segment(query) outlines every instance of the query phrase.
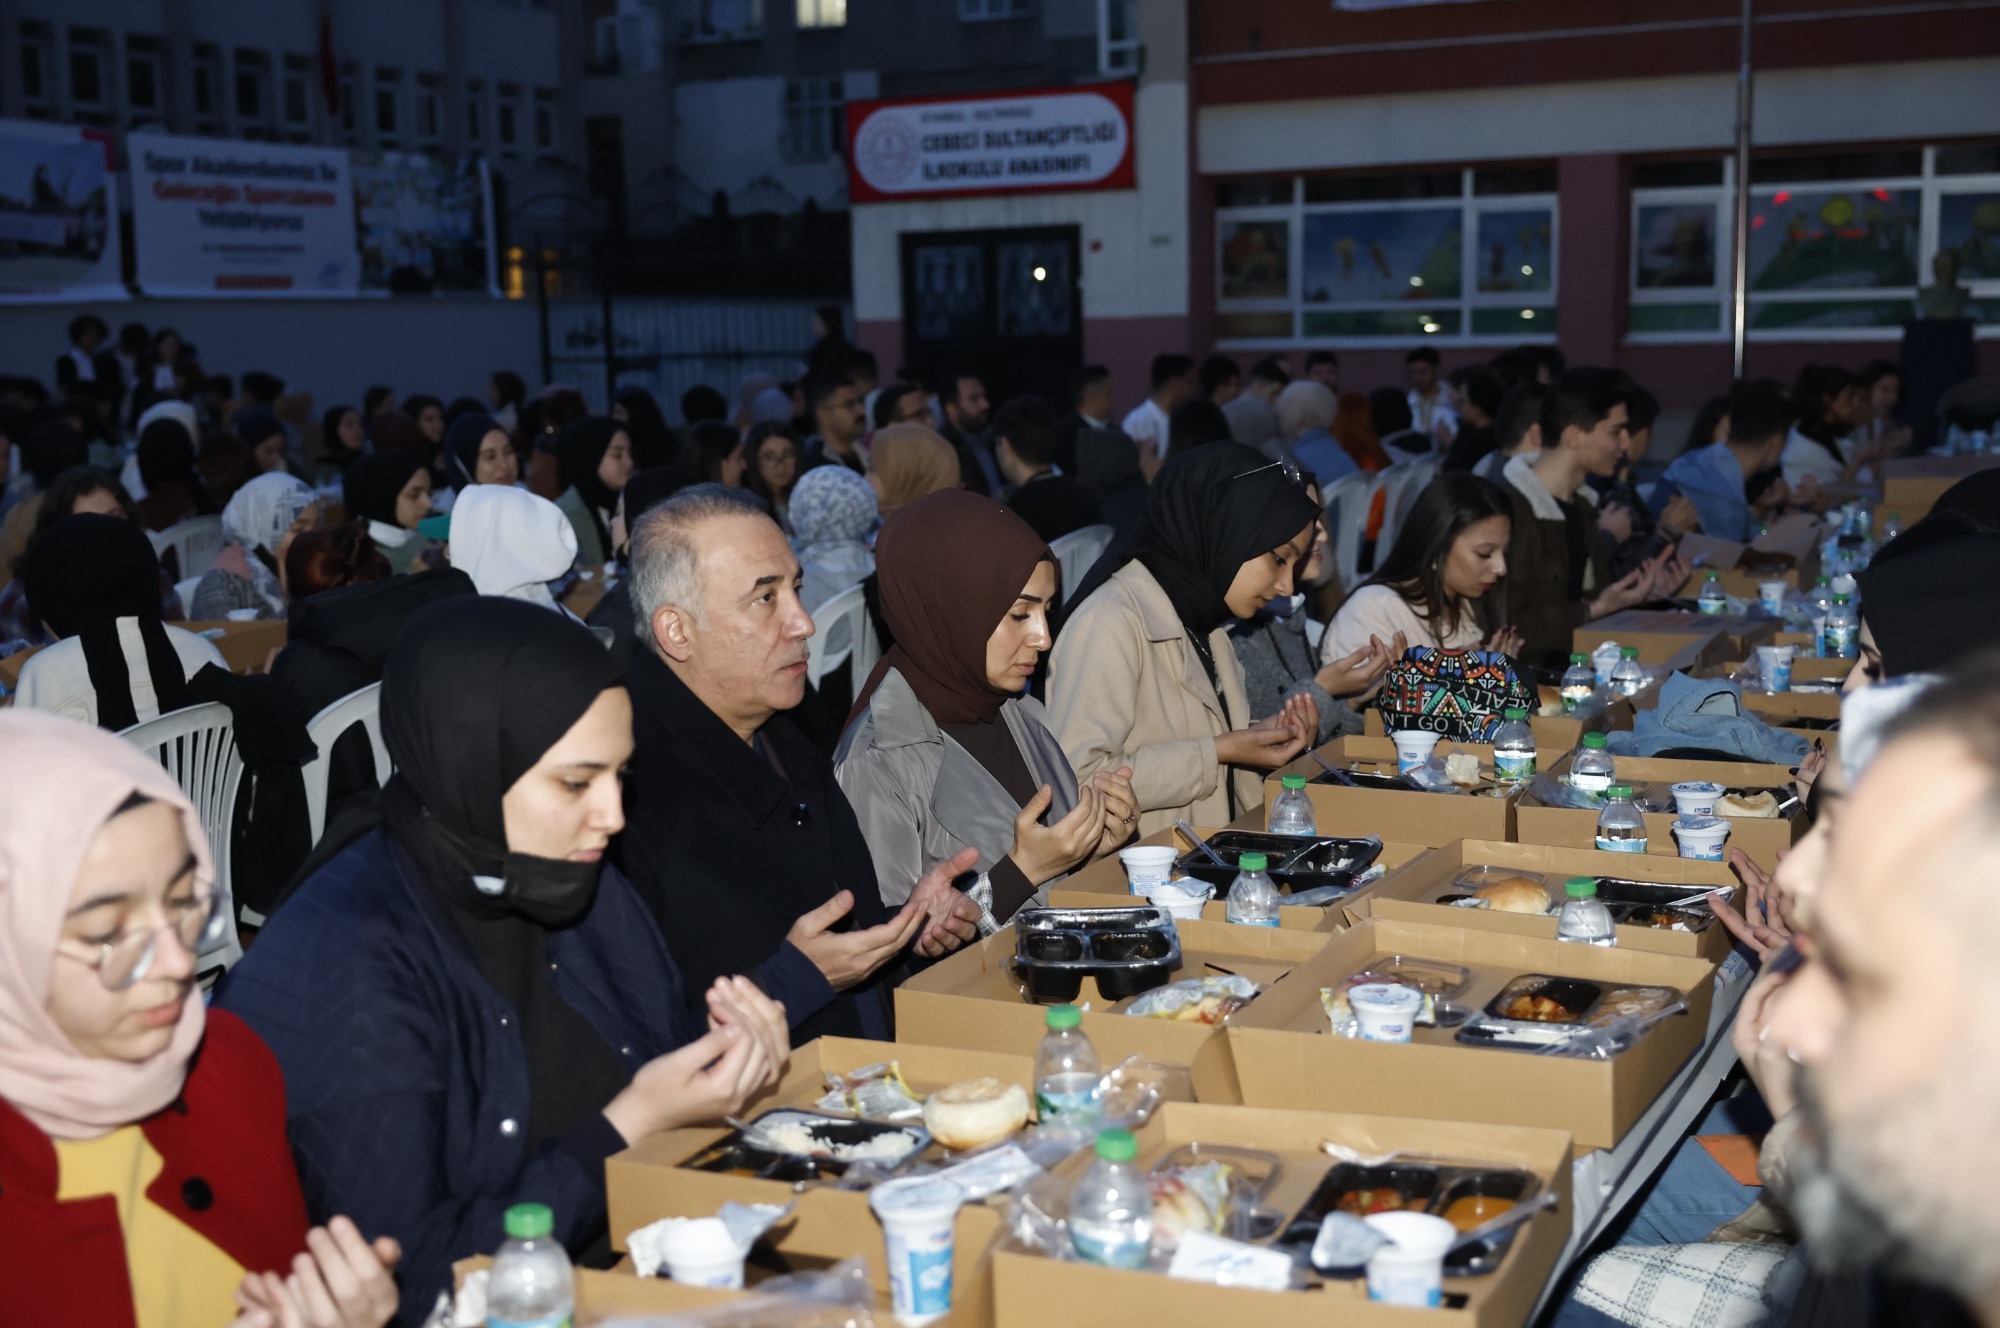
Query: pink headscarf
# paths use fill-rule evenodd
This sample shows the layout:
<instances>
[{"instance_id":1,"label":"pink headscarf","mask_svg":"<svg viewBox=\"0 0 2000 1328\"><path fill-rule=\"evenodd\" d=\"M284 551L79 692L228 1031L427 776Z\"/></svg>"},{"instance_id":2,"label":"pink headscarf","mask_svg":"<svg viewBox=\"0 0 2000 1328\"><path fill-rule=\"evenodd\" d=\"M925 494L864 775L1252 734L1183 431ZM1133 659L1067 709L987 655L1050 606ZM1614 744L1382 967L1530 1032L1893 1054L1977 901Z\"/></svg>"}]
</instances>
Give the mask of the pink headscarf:
<instances>
[{"instance_id":1,"label":"pink headscarf","mask_svg":"<svg viewBox=\"0 0 2000 1328\"><path fill-rule=\"evenodd\" d=\"M16 774L0 804L0 1096L55 1139L88 1139L142 1120L176 1100L204 1031L205 1005L197 992L187 1001L169 1047L141 1064L80 1054L46 1012L57 945L75 881L94 835L134 792L178 809L202 879L213 875L208 844L191 801L157 762L111 732L45 714L13 709L0 712L0 767Z\"/></svg>"}]
</instances>

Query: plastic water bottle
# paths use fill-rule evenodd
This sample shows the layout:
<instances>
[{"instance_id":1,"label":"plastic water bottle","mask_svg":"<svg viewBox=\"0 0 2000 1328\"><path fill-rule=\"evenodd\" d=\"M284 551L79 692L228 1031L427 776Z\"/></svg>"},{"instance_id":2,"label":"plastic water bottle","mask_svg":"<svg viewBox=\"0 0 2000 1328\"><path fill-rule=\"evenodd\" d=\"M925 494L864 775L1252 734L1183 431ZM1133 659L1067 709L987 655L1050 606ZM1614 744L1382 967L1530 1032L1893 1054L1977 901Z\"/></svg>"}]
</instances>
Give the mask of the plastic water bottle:
<instances>
[{"instance_id":1,"label":"plastic water bottle","mask_svg":"<svg viewBox=\"0 0 2000 1328\"><path fill-rule=\"evenodd\" d=\"M1588 655L1583 653L1572 653L1569 657L1569 665L1561 678L1560 693L1564 715L1575 715L1594 695L1596 684L1595 674Z\"/></svg>"},{"instance_id":2,"label":"plastic water bottle","mask_svg":"<svg viewBox=\"0 0 2000 1328\"><path fill-rule=\"evenodd\" d=\"M1316 833L1314 806L1306 792L1307 778L1302 775L1284 775L1281 780L1283 791L1272 804L1268 824L1269 833L1306 837L1313 837Z\"/></svg>"},{"instance_id":3,"label":"plastic water bottle","mask_svg":"<svg viewBox=\"0 0 2000 1328\"><path fill-rule=\"evenodd\" d=\"M1266 873L1268 862L1267 855L1260 853L1245 853L1238 859L1239 872L1232 885L1226 900L1226 922L1267 927L1278 927L1281 897L1274 883Z\"/></svg>"},{"instance_id":4,"label":"plastic water bottle","mask_svg":"<svg viewBox=\"0 0 2000 1328\"><path fill-rule=\"evenodd\" d=\"M1882 537L1884 543L1895 538L1902 533L1902 524L1899 515L1893 512L1885 514L1883 526Z\"/></svg>"},{"instance_id":5,"label":"plastic water bottle","mask_svg":"<svg viewBox=\"0 0 2000 1328\"><path fill-rule=\"evenodd\" d=\"M1605 734L1598 732L1583 734L1582 742L1571 763L1570 784L1580 791L1603 793L1609 789L1615 772L1613 759L1608 750Z\"/></svg>"},{"instance_id":6,"label":"plastic water bottle","mask_svg":"<svg viewBox=\"0 0 2000 1328\"><path fill-rule=\"evenodd\" d=\"M1701 613L1707 615L1723 615L1727 608L1727 597L1717 574L1711 573L1707 578L1698 596L1698 605Z\"/></svg>"},{"instance_id":7,"label":"plastic water bottle","mask_svg":"<svg viewBox=\"0 0 2000 1328\"><path fill-rule=\"evenodd\" d=\"M550 1207L535 1202L508 1207L503 1221L508 1238L495 1257L488 1277L488 1328L570 1328L574 1306L574 1282L571 1262L562 1244L552 1237L553 1217Z\"/></svg>"},{"instance_id":8,"label":"plastic water bottle","mask_svg":"<svg viewBox=\"0 0 2000 1328\"><path fill-rule=\"evenodd\" d=\"M1070 1125L1090 1125L1097 1117L1102 1069L1093 1045L1081 1028L1081 1011L1072 1004L1051 1005L1044 1018L1047 1031L1036 1052L1035 1078L1038 1116L1044 1125L1057 1120Z\"/></svg>"},{"instance_id":9,"label":"plastic water bottle","mask_svg":"<svg viewBox=\"0 0 2000 1328\"><path fill-rule=\"evenodd\" d=\"M1612 690L1621 696L1630 697L1637 695L1646 686L1646 672L1638 661L1638 648L1626 647L1621 650L1620 660L1613 669L1610 682Z\"/></svg>"},{"instance_id":10,"label":"plastic water bottle","mask_svg":"<svg viewBox=\"0 0 2000 1328\"><path fill-rule=\"evenodd\" d=\"M1505 784L1516 784L1534 777L1537 761L1536 738L1528 722L1526 708L1511 707L1505 710L1503 723L1496 729L1493 737L1495 780Z\"/></svg>"},{"instance_id":11,"label":"plastic water bottle","mask_svg":"<svg viewBox=\"0 0 2000 1328\"><path fill-rule=\"evenodd\" d=\"M1832 595L1829 576L1823 575L1817 578L1813 589L1808 598L1809 615L1811 619L1815 652L1823 655L1823 637L1826 619L1831 607Z\"/></svg>"},{"instance_id":12,"label":"plastic water bottle","mask_svg":"<svg viewBox=\"0 0 2000 1328\"><path fill-rule=\"evenodd\" d=\"M1645 853L1648 847L1648 831L1642 815L1633 801L1632 788L1626 784L1612 784L1606 791L1606 804L1599 816L1596 837L1596 847L1601 851Z\"/></svg>"},{"instance_id":13,"label":"plastic water bottle","mask_svg":"<svg viewBox=\"0 0 2000 1328\"><path fill-rule=\"evenodd\" d=\"M1822 640L1822 658L1854 659L1858 653L1858 614L1847 594L1836 594L1827 615Z\"/></svg>"},{"instance_id":14,"label":"plastic water bottle","mask_svg":"<svg viewBox=\"0 0 2000 1328\"><path fill-rule=\"evenodd\" d=\"M1607 908L1597 897L1596 879L1581 876L1569 878L1565 888L1566 899L1559 916L1557 936L1559 940L1578 942L1603 947L1616 947L1615 927Z\"/></svg>"},{"instance_id":15,"label":"plastic water bottle","mask_svg":"<svg viewBox=\"0 0 2000 1328\"><path fill-rule=\"evenodd\" d=\"M1080 1260L1113 1268L1138 1269L1146 1267L1150 1260L1153 1225L1149 1181L1136 1164L1137 1146L1133 1133L1119 1128L1098 1133L1093 1161L1071 1192L1068 1222L1071 1243Z\"/></svg>"}]
</instances>

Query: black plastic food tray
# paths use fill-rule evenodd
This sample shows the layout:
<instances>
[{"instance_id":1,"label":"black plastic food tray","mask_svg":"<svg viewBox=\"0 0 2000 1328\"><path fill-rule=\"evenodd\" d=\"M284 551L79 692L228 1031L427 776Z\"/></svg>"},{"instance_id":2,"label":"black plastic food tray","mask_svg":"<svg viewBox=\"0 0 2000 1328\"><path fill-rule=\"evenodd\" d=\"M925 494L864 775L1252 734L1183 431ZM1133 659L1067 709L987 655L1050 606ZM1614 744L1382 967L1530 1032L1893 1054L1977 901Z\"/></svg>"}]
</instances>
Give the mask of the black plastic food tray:
<instances>
[{"instance_id":1,"label":"black plastic food tray","mask_svg":"<svg viewBox=\"0 0 2000 1328\"><path fill-rule=\"evenodd\" d=\"M1442 1216L1460 1198L1485 1195L1515 1203L1530 1198L1541 1189L1539 1179L1529 1171L1507 1168L1392 1159L1378 1164L1336 1163L1272 1244L1289 1252L1300 1267L1310 1267L1310 1254L1324 1216L1338 1209L1344 1196L1361 1190L1394 1191L1404 1199L1399 1209ZM1501 1264L1519 1228L1513 1228L1447 1256L1445 1275L1463 1277L1491 1273ZM1317 1271L1322 1275L1338 1278L1360 1277L1362 1269Z\"/></svg>"},{"instance_id":2,"label":"black plastic food tray","mask_svg":"<svg viewBox=\"0 0 2000 1328\"><path fill-rule=\"evenodd\" d=\"M1224 859L1234 863L1245 853L1262 852L1270 859L1267 873L1281 891L1289 893L1324 887L1351 889L1357 876L1371 868L1383 849L1378 839L1325 836L1305 837L1243 831L1220 831L1207 837L1209 845ZM1198 848L1183 855L1175 864L1175 872L1212 884L1225 893L1237 875L1236 867L1222 868Z\"/></svg>"},{"instance_id":3,"label":"black plastic food tray","mask_svg":"<svg viewBox=\"0 0 2000 1328\"><path fill-rule=\"evenodd\" d=\"M1101 996L1108 1001L1119 1001L1166 984L1182 964L1178 934L1168 912L1151 906L1092 909L1026 908L1016 914L1016 967L1030 999L1038 1003L1066 1003L1076 1000L1086 976L1095 978Z\"/></svg>"}]
</instances>

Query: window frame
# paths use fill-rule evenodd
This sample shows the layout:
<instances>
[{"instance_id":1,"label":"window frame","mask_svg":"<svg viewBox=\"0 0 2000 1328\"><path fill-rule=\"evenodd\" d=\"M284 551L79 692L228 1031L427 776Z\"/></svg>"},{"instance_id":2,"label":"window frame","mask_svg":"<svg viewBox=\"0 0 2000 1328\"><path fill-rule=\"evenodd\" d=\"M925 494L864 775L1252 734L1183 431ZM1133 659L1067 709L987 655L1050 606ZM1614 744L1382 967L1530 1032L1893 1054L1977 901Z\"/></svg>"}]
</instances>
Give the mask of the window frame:
<instances>
[{"instance_id":1,"label":"window frame","mask_svg":"<svg viewBox=\"0 0 2000 1328\"><path fill-rule=\"evenodd\" d=\"M21 83L24 113L32 118L48 118L54 116L58 73L55 67L54 26L46 20L24 19L20 23L17 35L20 64L15 72ZM40 86L32 96L27 90L29 63L32 59L35 72L33 81Z\"/></svg>"},{"instance_id":2,"label":"window frame","mask_svg":"<svg viewBox=\"0 0 2000 1328\"><path fill-rule=\"evenodd\" d=\"M233 101L234 89L229 83L229 66L220 47L213 43L196 43L192 49L190 103L194 118L194 131L197 135L222 136L228 132L229 120L228 108ZM204 89L207 93L209 104L205 111L201 105Z\"/></svg>"},{"instance_id":3,"label":"window frame","mask_svg":"<svg viewBox=\"0 0 2000 1328\"><path fill-rule=\"evenodd\" d=\"M402 147L405 137L404 123L407 119L404 74L399 67L377 66L372 70L368 81L369 97L369 127L376 147L395 149ZM390 122L385 126L382 111L386 94L391 112Z\"/></svg>"},{"instance_id":4,"label":"window frame","mask_svg":"<svg viewBox=\"0 0 2000 1328\"><path fill-rule=\"evenodd\" d=\"M72 116L87 124L110 124L116 115L119 102L119 85L116 67L116 44L108 30L88 26L70 25L67 32L67 62L62 74ZM91 59L96 67L97 96L86 102L79 94L75 75L79 59Z\"/></svg>"},{"instance_id":5,"label":"window frame","mask_svg":"<svg viewBox=\"0 0 2000 1328\"><path fill-rule=\"evenodd\" d=\"M786 161L798 163L825 162L838 157L843 149L843 122L846 94L844 74L787 76L782 88L780 152Z\"/></svg>"},{"instance_id":6,"label":"window frame","mask_svg":"<svg viewBox=\"0 0 2000 1328\"><path fill-rule=\"evenodd\" d=\"M442 75L434 73L419 73L414 77L411 110L411 138L420 147L437 147L443 143L445 122L444 103L445 92Z\"/></svg>"},{"instance_id":7,"label":"window frame","mask_svg":"<svg viewBox=\"0 0 2000 1328\"><path fill-rule=\"evenodd\" d=\"M523 147L521 117L522 88L517 83L500 83L495 85L495 94L493 98L495 141L499 154L510 158L521 156Z\"/></svg>"},{"instance_id":8,"label":"window frame","mask_svg":"<svg viewBox=\"0 0 2000 1328\"><path fill-rule=\"evenodd\" d=\"M746 19L739 25L728 30L703 31L702 7L714 0L686 0L687 7L694 15L681 23L677 41L685 45L711 45L760 40L766 35L767 17L764 11L764 0L725 0L743 6Z\"/></svg>"},{"instance_id":9,"label":"window frame","mask_svg":"<svg viewBox=\"0 0 2000 1328\"><path fill-rule=\"evenodd\" d=\"M793 0L794 29L803 32L838 31L847 26L847 0ZM809 7L813 14L808 19L807 12ZM833 16L829 17L829 10L837 11Z\"/></svg>"},{"instance_id":10,"label":"window frame","mask_svg":"<svg viewBox=\"0 0 2000 1328\"><path fill-rule=\"evenodd\" d=\"M558 154L560 145L559 120L559 100L557 90L549 88L535 88L529 97L530 113L529 135L536 156L549 157Z\"/></svg>"},{"instance_id":11,"label":"window frame","mask_svg":"<svg viewBox=\"0 0 2000 1328\"><path fill-rule=\"evenodd\" d=\"M159 120L167 115L170 102L165 45L161 39L146 34L128 34L124 40L124 86L128 119L134 121L144 118ZM134 77L135 70L142 66L147 69L152 83L153 100L141 105L134 96L139 80Z\"/></svg>"},{"instance_id":12,"label":"window frame","mask_svg":"<svg viewBox=\"0 0 2000 1328\"><path fill-rule=\"evenodd\" d=\"M276 102L278 87L269 55L261 49L237 48L231 52L228 69L228 113L240 136L252 138L277 138L278 109ZM255 80L255 109L246 112L243 104L244 80L247 76Z\"/></svg>"},{"instance_id":13,"label":"window frame","mask_svg":"<svg viewBox=\"0 0 2000 1328\"><path fill-rule=\"evenodd\" d=\"M1142 71L1144 46L1137 34L1138 16L1138 0L1096 0L1096 29L1099 73L1108 76L1134 75ZM1128 36L1114 39L1111 34L1113 6L1122 7L1127 17Z\"/></svg>"}]
</instances>

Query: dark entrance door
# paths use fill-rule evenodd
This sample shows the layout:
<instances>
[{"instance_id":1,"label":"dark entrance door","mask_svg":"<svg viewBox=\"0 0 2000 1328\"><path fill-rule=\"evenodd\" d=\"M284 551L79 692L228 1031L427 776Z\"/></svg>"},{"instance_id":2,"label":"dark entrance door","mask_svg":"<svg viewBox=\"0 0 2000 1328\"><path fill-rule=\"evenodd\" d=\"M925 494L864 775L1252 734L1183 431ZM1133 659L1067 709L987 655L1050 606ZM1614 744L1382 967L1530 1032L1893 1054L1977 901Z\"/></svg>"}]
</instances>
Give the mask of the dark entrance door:
<instances>
[{"instance_id":1,"label":"dark entrance door","mask_svg":"<svg viewBox=\"0 0 2000 1328\"><path fill-rule=\"evenodd\" d=\"M1067 409L1068 379L1082 360L1082 323L1078 227L1057 227L903 234L901 256L905 356L912 363L928 366L941 375L967 368L982 377L994 405L1025 392L1044 396L1059 409Z\"/></svg>"}]
</instances>

